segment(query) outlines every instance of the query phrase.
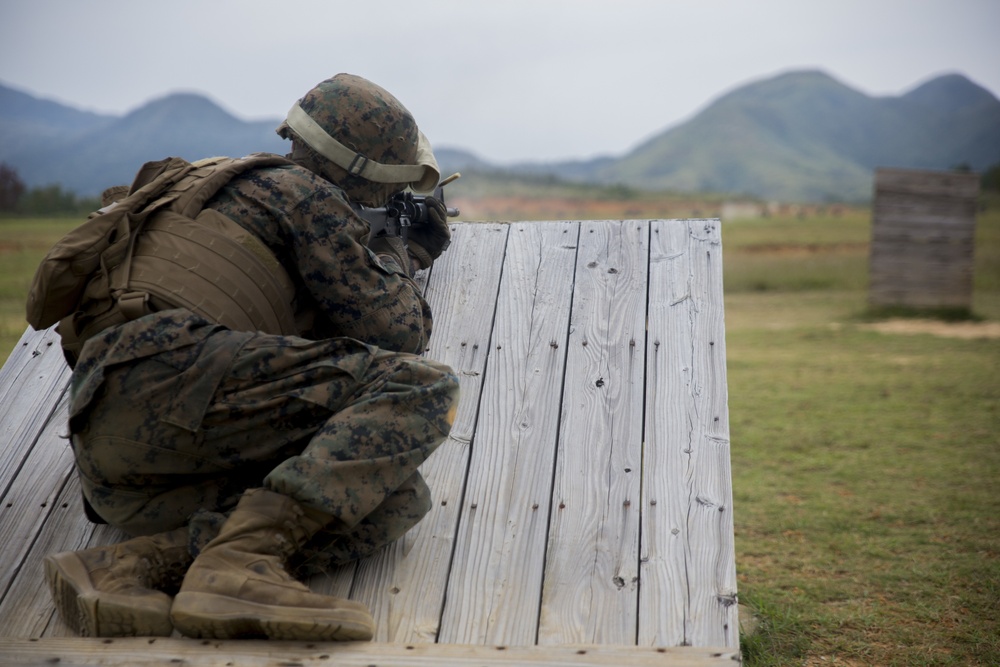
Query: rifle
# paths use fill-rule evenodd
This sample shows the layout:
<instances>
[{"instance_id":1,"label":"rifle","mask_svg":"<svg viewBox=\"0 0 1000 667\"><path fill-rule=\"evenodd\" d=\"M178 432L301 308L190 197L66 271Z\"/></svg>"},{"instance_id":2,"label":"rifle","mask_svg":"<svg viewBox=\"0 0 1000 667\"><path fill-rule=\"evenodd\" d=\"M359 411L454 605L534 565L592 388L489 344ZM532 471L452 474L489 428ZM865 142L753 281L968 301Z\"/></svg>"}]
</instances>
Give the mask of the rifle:
<instances>
[{"instance_id":1,"label":"rifle","mask_svg":"<svg viewBox=\"0 0 1000 667\"><path fill-rule=\"evenodd\" d=\"M394 194L384 207L370 208L359 205L354 205L355 212L370 224L370 239L380 235L400 237L406 243L410 226L417 226L428 223L427 196L416 195L409 191ZM444 203L443 187L461 177L458 172L439 182L431 196ZM457 208L447 208L447 217L456 217L461 213Z\"/></svg>"}]
</instances>

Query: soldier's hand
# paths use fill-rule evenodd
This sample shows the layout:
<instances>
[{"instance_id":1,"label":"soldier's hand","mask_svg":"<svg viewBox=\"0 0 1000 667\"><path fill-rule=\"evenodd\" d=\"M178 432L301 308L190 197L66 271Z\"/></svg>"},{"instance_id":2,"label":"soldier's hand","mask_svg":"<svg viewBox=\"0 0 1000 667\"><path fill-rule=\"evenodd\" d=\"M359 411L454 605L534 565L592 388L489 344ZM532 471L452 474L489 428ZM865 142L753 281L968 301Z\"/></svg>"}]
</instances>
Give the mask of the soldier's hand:
<instances>
[{"instance_id":1,"label":"soldier's hand","mask_svg":"<svg viewBox=\"0 0 1000 667\"><path fill-rule=\"evenodd\" d=\"M411 253L420 264L422 268L429 268L433 262L450 245L450 231L447 220L447 209L442 201L433 197L426 197L425 202L427 207L428 219L425 224L410 226L407 241Z\"/></svg>"}]
</instances>

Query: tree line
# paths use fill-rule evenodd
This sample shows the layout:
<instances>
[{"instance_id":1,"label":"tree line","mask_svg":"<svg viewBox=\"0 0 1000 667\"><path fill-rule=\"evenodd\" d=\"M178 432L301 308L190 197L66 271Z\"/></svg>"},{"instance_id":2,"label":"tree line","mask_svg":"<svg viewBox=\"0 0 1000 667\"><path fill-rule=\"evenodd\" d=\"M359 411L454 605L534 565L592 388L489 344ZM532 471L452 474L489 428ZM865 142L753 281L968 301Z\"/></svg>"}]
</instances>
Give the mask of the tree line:
<instances>
[{"instance_id":1,"label":"tree line","mask_svg":"<svg viewBox=\"0 0 1000 667\"><path fill-rule=\"evenodd\" d=\"M0 214L10 214L27 216L86 215L100 207L99 197L80 197L56 184L28 189L16 170L5 163L0 163Z\"/></svg>"}]
</instances>

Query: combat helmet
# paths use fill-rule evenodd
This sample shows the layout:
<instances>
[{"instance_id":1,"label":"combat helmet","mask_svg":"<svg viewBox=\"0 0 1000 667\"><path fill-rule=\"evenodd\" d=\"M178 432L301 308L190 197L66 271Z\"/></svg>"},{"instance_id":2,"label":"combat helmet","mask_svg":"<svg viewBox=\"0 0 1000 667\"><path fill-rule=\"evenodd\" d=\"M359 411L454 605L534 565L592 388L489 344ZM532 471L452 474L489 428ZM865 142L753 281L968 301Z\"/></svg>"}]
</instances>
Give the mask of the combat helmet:
<instances>
[{"instance_id":1,"label":"combat helmet","mask_svg":"<svg viewBox=\"0 0 1000 667\"><path fill-rule=\"evenodd\" d=\"M382 206L390 195L409 186L420 192L431 191L437 184L440 174L430 146L409 111L389 92L362 77L341 73L316 85L290 109L285 120L276 130L279 135L294 142L291 158L341 187L353 201L370 206Z\"/></svg>"}]
</instances>

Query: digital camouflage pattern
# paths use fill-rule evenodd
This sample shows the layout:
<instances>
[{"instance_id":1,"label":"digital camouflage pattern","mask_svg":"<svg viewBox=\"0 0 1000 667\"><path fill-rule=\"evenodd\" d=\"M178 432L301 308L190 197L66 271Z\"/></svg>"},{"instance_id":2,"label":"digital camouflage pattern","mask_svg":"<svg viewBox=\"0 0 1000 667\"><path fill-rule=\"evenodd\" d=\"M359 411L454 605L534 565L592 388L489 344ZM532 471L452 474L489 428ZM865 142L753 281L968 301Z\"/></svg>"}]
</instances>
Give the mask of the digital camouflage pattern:
<instances>
[{"instance_id":1,"label":"digital camouflage pattern","mask_svg":"<svg viewBox=\"0 0 1000 667\"><path fill-rule=\"evenodd\" d=\"M96 513L131 534L152 534L188 524L195 550L212 538L245 489L263 486L334 517L334 521L312 539L295 559L302 572L314 572L364 555L400 537L430 508L430 494L417 469L449 433L458 397L458 382L448 367L421 357L431 332L431 312L408 272L406 252L385 246L376 252L363 245L369 229L353 212L342 190L299 165L255 169L234 179L207 204L242 225L269 246L296 282L295 312L301 336L280 336L228 330L182 308L154 313L105 331L86 342L71 379L70 429L83 491Z\"/></svg>"},{"instance_id":2,"label":"digital camouflage pattern","mask_svg":"<svg viewBox=\"0 0 1000 667\"><path fill-rule=\"evenodd\" d=\"M196 543L205 544L221 522L206 513L230 511L245 489L263 486L335 517L301 557L324 567L364 555L399 537L429 510L429 493L417 469L449 432L457 398L457 382L449 368L415 355L387 352L345 337L314 342L303 338L231 331L180 309L155 313L109 330L87 342L71 384L70 427L82 488L91 505L102 517L131 534L151 534L182 526L195 516Z\"/></svg>"},{"instance_id":3,"label":"digital camouflage pattern","mask_svg":"<svg viewBox=\"0 0 1000 667\"><path fill-rule=\"evenodd\" d=\"M372 82L350 74L339 74L318 84L298 101L298 105L330 135L352 150L370 159L384 164L403 165L413 164L416 160L418 143L418 127L411 113L390 93ZM404 185L375 183L351 174L307 146L286 124L282 123L277 130L280 137L295 140L294 159L342 187L354 202L375 207L379 206L393 193L403 189Z\"/></svg>"},{"instance_id":4,"label":"digital camouflage pattern","mask_svg":"<svg viewBox=\"0 0 1000 667\"><path fill-rule=\"evenodd\" d=\"M409 276L409 260L405 250L379 246L374 250L363 243L368 233L368 225L355 214L343 191L301 165L252 170L233 179L207 205L240 224L267 245L292 277L297 289L295 309L301 335L313 339L348 336L385 349L419 354L425 350L432 328L432 315L417 286Z\"/></svg>"}]
</instances>

